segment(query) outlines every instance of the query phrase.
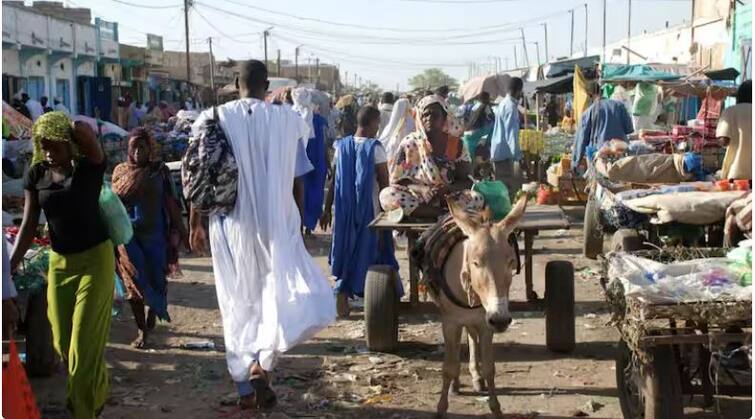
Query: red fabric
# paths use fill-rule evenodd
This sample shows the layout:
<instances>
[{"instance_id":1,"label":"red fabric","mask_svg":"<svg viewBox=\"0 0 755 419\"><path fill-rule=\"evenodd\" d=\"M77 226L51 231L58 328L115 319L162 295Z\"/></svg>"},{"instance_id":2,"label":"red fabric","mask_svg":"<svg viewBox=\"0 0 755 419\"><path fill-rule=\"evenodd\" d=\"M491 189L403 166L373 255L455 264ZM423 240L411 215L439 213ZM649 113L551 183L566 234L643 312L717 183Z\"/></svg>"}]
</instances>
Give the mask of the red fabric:
<instances>
[{"instance_id":1,"label":"red fabric","mask_svg":"<svg viewBox=\"0 0 755 419\"><path fill-rule=\"evenodd\" d=\"M10 343L10 356L9 365L3 368L2 375L2 416L6 419L40 419L41 417L34 398L33 392L29 383L23 366L20 360L15 344L12 340Z\"/></svg>"}]
</instances>

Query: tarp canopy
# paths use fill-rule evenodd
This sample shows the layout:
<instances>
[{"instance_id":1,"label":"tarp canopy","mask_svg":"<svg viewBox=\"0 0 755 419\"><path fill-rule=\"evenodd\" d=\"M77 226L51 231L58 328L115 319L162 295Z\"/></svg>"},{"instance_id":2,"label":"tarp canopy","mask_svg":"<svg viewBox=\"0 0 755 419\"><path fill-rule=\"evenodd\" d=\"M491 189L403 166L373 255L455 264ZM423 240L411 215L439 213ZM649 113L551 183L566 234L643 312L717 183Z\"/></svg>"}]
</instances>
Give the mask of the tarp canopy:
<instances>
[{"instance_id":1,"label":"tarp canopy","mask_svg":"<svg viewBox=\"0 0 755 419\"><path fill-rule=\"evenodd\" d=\"M478 96L484 91L489 93L491 98L495 98L506 95L511 76L504 74L495 74L484 76L476 77L469 80L460 87L458 92L465 102L470 100Z\"/></svg>"},{"instance_id":2,"label":"tarp canopy","mask_svg":"<svg viewBox=\"0 0 755 419\"><path fill-rule=\"evenodd\" d=\"M732 67L718 70L713 70L704 72L705 76L706 76L712 80L735 80L739 75L741 73Z\"/></svg>"},{"instance_id":3,"label":"tarp canopy","mask_svg":"<svg viewBox=\"0 0 755 419\"><path fill-rule=\"evenodd\" d=\"M545 63L543 72L546 79L554 78L569 74L573 74L575 65L577 65L584 70L585 69L594 68L599 63L600 57L596 55L594 56L580 57L580 58L564 60L546 64Z\"/></svg>"},{"instance_id":4,"label":"tarp canopy","mask_svg":"<svg viewBox=\"0 0 755 419\"><path fill-rule=\"evenodd\" d=\"M528 82L524 83L524 92L529 95L535 93L562 94L573 92L573 74L567 74L559 77L535 81L536 82Z\"/></svg>"},{"instance_id":5,"label":"tarp canopy","mask_svg":"<svg viewBox=\"0 0 755 419\"><path fill-rule=\"evenodd\" d=\"M680 76L669 72L656 70L651 65L641 64L630 65L620 64L603 64L601 71L601 79L605 82L632 81L644 81L648 82L655 81L675 80L680 78Z\"/></svg>"},{"instance_id":6,"label":"tarp canopy","mask_svg":"<svg viewBox=\"0 0 755 419\"><path fill-rule=\"evenodd\" d=\"M659 85L677 95L688 96L705 97L709 95L713 98L719 100L726 98L728 96L732 96L736 94L737 88L736 84L730 81L718 81L706 79L693 79L691 80L683 80L660 82Z\"/></svg>"}]
</instances>

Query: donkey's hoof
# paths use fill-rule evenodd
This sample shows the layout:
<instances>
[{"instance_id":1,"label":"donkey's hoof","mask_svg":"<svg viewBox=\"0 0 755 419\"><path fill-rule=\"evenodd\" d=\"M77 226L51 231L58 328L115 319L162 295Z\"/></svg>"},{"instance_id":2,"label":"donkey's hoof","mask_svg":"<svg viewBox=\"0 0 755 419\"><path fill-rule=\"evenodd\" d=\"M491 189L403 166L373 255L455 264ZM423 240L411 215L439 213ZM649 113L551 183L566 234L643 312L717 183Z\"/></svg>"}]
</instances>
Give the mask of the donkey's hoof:
<instances>
[{"instance_id":1,"label":"donkey's hoof","mask_svg":"<svg viewBox=\"0 0 755 419\"><path fill-rule=\"evenodd\" d=\"M486 391L485 381L481 378L477 378L479 379L473 379L472 383L474 391L477 392L482 392Z\"/></svg>"}]
</instances>

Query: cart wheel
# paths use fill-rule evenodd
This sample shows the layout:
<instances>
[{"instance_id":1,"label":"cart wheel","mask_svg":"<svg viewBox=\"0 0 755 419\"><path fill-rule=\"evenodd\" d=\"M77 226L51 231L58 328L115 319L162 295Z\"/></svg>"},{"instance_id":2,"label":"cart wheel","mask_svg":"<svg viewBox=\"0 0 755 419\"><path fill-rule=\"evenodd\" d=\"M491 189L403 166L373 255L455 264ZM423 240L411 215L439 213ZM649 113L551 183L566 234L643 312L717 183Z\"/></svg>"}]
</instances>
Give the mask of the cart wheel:
<instances>
[{"instance_id":1,"label":"cart wheel","mask_svg":"<svg viewBox=\"0 0 755 419\"><path fill-rule=\"evenodd\" d=\"M551 351L568 353L574 350L575 346L574 275L573 265L567 261L552 261L547 263L545 273L545 309L546 331L546 346Z\"/></svg>"},{"instance_id":2,"label":"cart wheel","mask_svg":"<svg viewBox=\"0 0 755 419\"><path fill-rule=\"evenodd\" d=\"M30 296L26 313L26 339L27 371L30 376L51 376L56 370L58 362L58 358L53 346L51 326L47 316L47 303L46 290L43 290Z\"/></svg>"},{"instance_id":3,"label":"cart wheel","mask_svg":"<svg viewBox=\"0 0 755 419\"><path fill-rule=\"evenodd\" d=\"M396 290L396 273L390 266L377 265L370 267L366 276L364 300L365 332L368 350L386 352L395 349L398 342L398 318L399 300Z\"/></svg>"},{"instance_id":4,"label":"cart wheel","mask_svg":"<svg viewBox=\"0 0 755 419\"><path fill-rule=\"evenodd\" d=\"M657 346L652 352L653 360L644 377L640 367L632 363L632 352L622 339L618 346L618 352L616 362L616 376L619 399L623 417L629 419L659 419L663 418L678 419L683 418L681 383L676 361L671 346Z\"/></svg>"},{"instance_id":5,"label":"cart wheel","mask_svg":"<svg viewBox=\"0 0 755 419\"><path fill-rule=\"evenodd\" d=\"M635 229L620 229L613 234L611 248L614 251L619 251L630 252L640 250L644 247L643 243L644 239Z\"/></svg>"},{"instance_id":6,"label":"cart wheel","mask_svg":"<svg viewBox=\"0 0 755 419\"><path fill-rule=\"evenodd\" d=\"M600 216L600 210L599 205L594 196L590 196L587 201L585 209L583 236L583 253L586 258L594 259L603 252L603 236L599 218Z\"/></svg>"}]
</instances>

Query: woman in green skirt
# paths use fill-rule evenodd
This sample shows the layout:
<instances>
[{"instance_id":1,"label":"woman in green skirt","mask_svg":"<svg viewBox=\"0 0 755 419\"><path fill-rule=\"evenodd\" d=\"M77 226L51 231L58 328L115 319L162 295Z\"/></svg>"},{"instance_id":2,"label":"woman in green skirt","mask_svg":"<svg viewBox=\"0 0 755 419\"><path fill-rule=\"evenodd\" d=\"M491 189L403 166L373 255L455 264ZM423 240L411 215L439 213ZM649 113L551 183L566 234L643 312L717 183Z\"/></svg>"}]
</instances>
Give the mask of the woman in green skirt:
<instances>
[{"instance_id":1,"label":"woman in green skirt","mask_svg":"<svg viewBox=\"0 0 755 419\"><path fill-rule=\"evenodd\" d=\"M75 419L90 419L99 414L105 403L109 389L107 369L104 354L109 332L114 284L114 252L105 222L100 214L99 197L106 165L104 153L92 129L85 123L71 121L63 112L50 112L40 117L32 127L33 153L32 164L24 180L25 196L24 217L11 259L11 269L17 269L37 230L40 211L44 211L48 224L51 243L47 288L48 298L48 315L52 329L54 346L68 367L67 404Z\"/></svg>"}]
</instances>

